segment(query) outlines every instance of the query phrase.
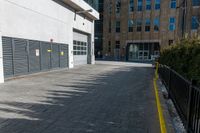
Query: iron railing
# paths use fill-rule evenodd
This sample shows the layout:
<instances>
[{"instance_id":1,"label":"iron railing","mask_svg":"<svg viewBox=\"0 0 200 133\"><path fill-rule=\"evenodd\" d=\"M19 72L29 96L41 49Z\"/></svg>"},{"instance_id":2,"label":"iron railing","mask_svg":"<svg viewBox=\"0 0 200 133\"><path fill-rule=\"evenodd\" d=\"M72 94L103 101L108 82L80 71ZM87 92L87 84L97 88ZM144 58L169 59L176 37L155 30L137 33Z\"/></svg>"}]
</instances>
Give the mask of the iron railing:
<instances>
[{"instance_id":1,"label":"iron railing","mask_svg":"<svg viewBox=\"0 0 200 133\"><path fill-rule=\"evenodd\" d=\"M194 81L189 81L175 71L171 69L168 66L164 65L159 65L159 70L158 68L159 75L162 81L165 85L167 89L169 96L172 100L179 114L188 133L200 133L200 88L197 87Z\"/></svg>"}]
</instances>

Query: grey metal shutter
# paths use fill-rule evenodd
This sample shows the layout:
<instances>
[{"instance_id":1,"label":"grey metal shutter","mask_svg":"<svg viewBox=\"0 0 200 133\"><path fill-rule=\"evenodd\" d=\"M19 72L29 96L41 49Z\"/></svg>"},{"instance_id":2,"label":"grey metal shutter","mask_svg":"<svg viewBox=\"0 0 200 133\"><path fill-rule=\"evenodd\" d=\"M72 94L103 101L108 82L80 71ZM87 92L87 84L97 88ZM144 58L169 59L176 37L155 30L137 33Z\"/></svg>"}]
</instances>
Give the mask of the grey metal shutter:
<instances>
[{"instance_id":1,"label":"grey metal shutter","mask_svg":"<svg viewBox=\"0 0 200 133\"><path fill-rule=\"evenodd\" d=\"M59 51L59 45L57 44L52 44L52 49L51 58L52 64L52 68L58 68L59 66L59 53L60 49Z\"/></svg>"},{"instance_id":2,"label":"grey metal shutter","mask_svg":"<svg viewBox=\"0 0 200 133\"><path fill-rule=\"evenodd\" d=\"M46 42L41 42L41 66L42 70L47 70L51 68L51 44Z\"/></svg>"},{"instance_id":3,"label":"grey metal shutter","mask_svg":"<svg viewBox=\"0 0 200 133\"><path fill-rule=\"evenodd\" d=\"M68 56L68 45L64 44L60 44L60 67L63 68L70 66L68 64L69 61Z\"/></svg>"},{"instance_id":4,"label":"grey metal shutter","mask_svg":"<svg viewBox=\"0 0 200 133\"><path fill-rule=\"evenodd\" d=\"M12 42L12 38L6 37L2 37L3 53L3 60L4 74L5 78L10 77L12 77L14 73L13 70L13 51Z\"/></svg>"},{"instance_id":5,"label":"grey metal shutter","mask_svg":"<svg viewBox=\"0 0 200 133\"><path fill-rule=\"evenodd\" d=\"M37 72L41 71L40 70L40 55L41 57L40 50L40 42L38 41L34 41L30 40L29 43L29 67L30 73Z\"/></svg>"},{"instance_id":6,"label":"grey metal shutter","mask_svg":"<svg viewBox=\"0 0 200 133\"><path fill-rule=\"evenodd\" d=\"M14 73L15 76L27 74L28 72L28 53L27 40L21 39L13 39L14 47Z\"/></svg>"}]
</instances>

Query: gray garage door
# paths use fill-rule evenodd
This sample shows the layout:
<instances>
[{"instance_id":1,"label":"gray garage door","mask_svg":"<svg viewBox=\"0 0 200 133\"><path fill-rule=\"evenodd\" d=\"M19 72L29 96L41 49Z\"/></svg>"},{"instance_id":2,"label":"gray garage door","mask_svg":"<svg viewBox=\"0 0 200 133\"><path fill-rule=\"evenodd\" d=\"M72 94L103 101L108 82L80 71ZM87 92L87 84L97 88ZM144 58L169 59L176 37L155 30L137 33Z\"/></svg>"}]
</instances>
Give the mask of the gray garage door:
<instances>
[{"instance_id":1,"label":"gray garage door","mask_svg":"<svg viewBox=\"0 0 200 133\"><path fill-rule=\"evenodd\" d=\"M60 63L59 60L59 54L60 50L59 49L59 45L57 44L53 44L52 46L52 50L51 54L52 60L51 59L52 63L52 68L54 68L54 69L59 67L60 66L59 63Z\"/></svg>"},{"instance_id":2,"label":"gray garage door","mask_svg":"<svg viewBox=\"0 0 200 133\"><path fill-rule=\"evenodd\" d=\"M28 73L28 48L27 41L23 39L13 39L14 47L14 73L16 76L19 75L23 75Z\"/></svg>"},{"instance_id":3,"label":"gray garage door","mask_svg":"<svg viewBox=\"0 0 200 133\"><path fill-rule=\"evenodd\" d=\"M4 74L5 78L11 77L14 75L13 66L14 68L13 63L13 52L12 39L7 37L3 37L2 39L3 49L3 58Z\"/></svg>"},{"instance_id":4,"label":"gray garage door","mask_svg":"<svg viewBox=\"0 0 200 133\"><path fill-rule=\"evenodd\" d=\"M30 73L32 73L37 72L41 70L40 63L40 42L38 41L31 41L33 40L29 41L29 69Z\"/></svg>"},{"instance_id":5,"label":"gray garage door","mask_svg":"<svg viewBox=\"0 0 200 133\"><path fill-rule=\"evenodd\" d=\"M73 46L74 60L74 64L75 66L80 65L87 64L88 46L88 35L82 33L74 32L73 35Z\"/></svg>"},{"instance_id":6,"label":"gray garage door","mask_svg":"<svg viewBox=\"0 0 200 133\"><path fill-rule=\"evenodd\" d=\"M63 68L68 67L69 63L68 65L68 45L62 44L60 46L60 67Z\"/></svg>"},{"instance_id":7,"label":"gray garage door","mask_svg":"<svg viewBox=\"0 0 200 133\"><path fill-rule=\"evenodd\" d=\"M44 42L32 40L14 38L6 37L2 37L3 51L3 56L4 74L5 78L22 75L26 75L26 74L38 72L42 71L46 71L51 69L60 68L67 68L68 66L68 45L66 44L60 44L56 43Z\"/></svg>"},{"instance_id":8,"label":"gray garage door","mask_svg":"<svg viewBox=\"0 0 200 133\"><path fill-rule=\"evenodd\" d=\"M51 44L46 42L42 42L41 45L41 67L43 71L46 70L50 69L51 67Z\"/></svg>"}]
</instances>

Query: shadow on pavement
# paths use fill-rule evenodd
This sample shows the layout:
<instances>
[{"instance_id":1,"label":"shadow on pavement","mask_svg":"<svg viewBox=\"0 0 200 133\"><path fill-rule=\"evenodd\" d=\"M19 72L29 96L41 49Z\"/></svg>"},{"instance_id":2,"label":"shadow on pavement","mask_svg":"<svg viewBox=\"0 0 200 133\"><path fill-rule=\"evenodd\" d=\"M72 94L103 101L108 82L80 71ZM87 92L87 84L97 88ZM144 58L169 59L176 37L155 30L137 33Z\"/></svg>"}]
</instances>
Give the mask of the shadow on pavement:
<instances>
[{"instance_id":1,"label":"shadow on pavement","mask_svg":"<svg viewBox=\"0 0 200 133\"><path fill-rule=\"evenodd\" d=\"M145 68L123 67L108 67L106 72L93 73L89 72L90 68L77 72L77 70L69 70L69 72L59 72L48 74L46 76L20 80L16 81L12 81L2 86L7 94L6 89L15 89L8 87L25 88L22 90L33 89L30 93L19 93L19 99L16 97L12 99L4 100L0 100L0 133L77 133L133 133L131 132L141 133L154 131L157 129L151 129L150 124L157 122L156 111L153 109L148 109L155 106L153 92L150 91L153 72L151 67ZM148 114L152 115L150 120L146 120ZM31 83L31 85L22 83L25 81ZM25 96L25 98L20 99L20 94ZM152 128L158 128L156 125ZM99 71L97 69L92 71ZM103 66L99 66L100 69Z\"/></svg>"}]
</instances>

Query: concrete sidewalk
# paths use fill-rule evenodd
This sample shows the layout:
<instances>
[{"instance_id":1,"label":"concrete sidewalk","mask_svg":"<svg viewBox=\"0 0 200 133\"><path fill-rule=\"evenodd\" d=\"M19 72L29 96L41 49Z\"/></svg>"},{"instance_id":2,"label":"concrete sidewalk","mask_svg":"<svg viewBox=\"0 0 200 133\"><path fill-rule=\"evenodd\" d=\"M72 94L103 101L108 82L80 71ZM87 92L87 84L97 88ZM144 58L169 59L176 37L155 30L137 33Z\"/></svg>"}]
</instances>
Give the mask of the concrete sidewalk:
<instances>
[{"instance_id":1,"label":"concrete sidewalk","mask_svg":"<svg viewBox=\"0 0 200 133\"><path fill-rule=\"evenodd\" d=\"M10 81L0 85L0 133L160 133L160 130L154 93L153 84L153 70L150 65L143 64L106 62L99 62L95 65L88 65L66 71L60 71L43 74L40 74L20 79Z\"/></svg>"}]
</instances>

